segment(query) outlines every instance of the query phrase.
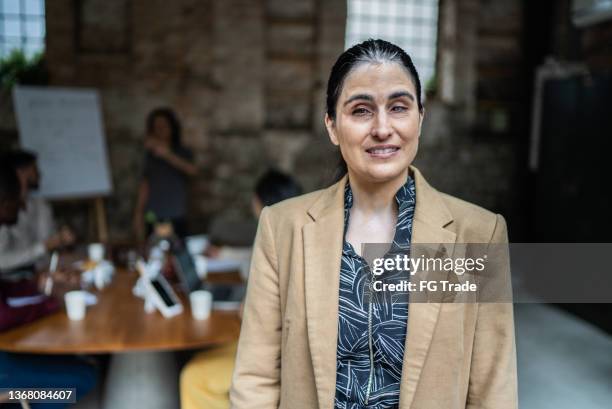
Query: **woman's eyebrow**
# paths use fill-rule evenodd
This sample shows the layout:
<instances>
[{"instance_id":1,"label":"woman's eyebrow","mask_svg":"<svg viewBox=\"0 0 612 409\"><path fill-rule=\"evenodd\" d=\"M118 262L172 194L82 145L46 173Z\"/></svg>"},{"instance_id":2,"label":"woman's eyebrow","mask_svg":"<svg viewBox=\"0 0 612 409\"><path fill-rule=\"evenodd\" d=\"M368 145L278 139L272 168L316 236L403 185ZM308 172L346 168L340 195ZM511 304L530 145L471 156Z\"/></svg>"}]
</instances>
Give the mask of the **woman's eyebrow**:
<instances>
[{"instance_id":1,"label":"woman's eyebrow","mask_svg":"<svg viewBox=\"0 0 612 409\"><path fill-rule=\"evenodd\" d=\"M347 99L343 105L345 106L356 100L374 101L373 96L366 94L355 94ZM408 91L397 91L389 95L388 99L395 99L403 97L406 97L413 101L416 101L416 99L412 93Z\"/></svg>"},{"instance_id":2,"label":"woman's eyebrow","mask_svg":"<svg viewBox=\"0 0 612 409\"><path fill-rule=\"evenodd\" d=\"M388 99L395 99L403 97L407 97L413 101L415 101L415 98L413 94L407 91L398 91L389 95Z\"/></svg>"},{"instance_id":3,"label":"woman's eyebrow","mask_svg":"<svg viewBox=\"0 0 612 409\"><path fill-rule=\"evenodd\" d=\"M345 101L344 106L345 106L356 100L361 100L374 101L374 99L371 95L367 94L357 94L350 97Z\"/></svg>"}]
</instances>

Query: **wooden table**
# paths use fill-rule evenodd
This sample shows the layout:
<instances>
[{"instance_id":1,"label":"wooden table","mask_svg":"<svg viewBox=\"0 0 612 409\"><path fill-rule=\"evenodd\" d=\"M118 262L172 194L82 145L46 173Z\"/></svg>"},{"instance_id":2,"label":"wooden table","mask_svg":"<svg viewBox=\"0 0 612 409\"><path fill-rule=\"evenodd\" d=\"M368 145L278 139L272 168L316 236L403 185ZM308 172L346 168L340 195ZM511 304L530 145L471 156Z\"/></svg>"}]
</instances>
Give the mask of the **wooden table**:
<instances>
[{"instance_id":1,"label":"wooden table","mask_svg":"<svg viewBox=\"0 0 612 409\"><path fill-rule=\"evenodd\" d=\"M132 288L136 281L138 274L119 269L115 274L112 284L100 292L94 292L98 297L98 304L88 307L85 319L81 321L69 321L64 308L55 313L31 323L0 334L0 351L48 354L64 354L87 353L92 354L143 351L164 351L200 348L233 341L239 337L240 321L237 313L213 311L209 319L200 321L192 318L189 303L185 296L180 295L184 308L183 314L167 319L158 312L147 314L144 310L144 301L132 294Z\"/></svg>"}]
</instances>

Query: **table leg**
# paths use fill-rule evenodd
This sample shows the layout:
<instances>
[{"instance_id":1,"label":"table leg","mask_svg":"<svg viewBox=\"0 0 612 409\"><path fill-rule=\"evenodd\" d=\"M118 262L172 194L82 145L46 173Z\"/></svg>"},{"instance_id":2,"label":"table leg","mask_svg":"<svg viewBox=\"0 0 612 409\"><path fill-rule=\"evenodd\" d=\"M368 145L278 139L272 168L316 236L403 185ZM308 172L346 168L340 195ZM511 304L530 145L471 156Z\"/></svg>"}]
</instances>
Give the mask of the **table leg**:
<instances>
[{"instance_id":1,"label":"table leg","mask_svg":"<svg viewBox=\"0 0 612 409\"><path fill-rule=\"evenodd\" d=\"M179 407L179 400L178 381L179 377L177 363L173 352L135 352L112 355L103 396L102 409L131 409L136 408L159 409L175 409Z\"/></svg>"}]
</instances>

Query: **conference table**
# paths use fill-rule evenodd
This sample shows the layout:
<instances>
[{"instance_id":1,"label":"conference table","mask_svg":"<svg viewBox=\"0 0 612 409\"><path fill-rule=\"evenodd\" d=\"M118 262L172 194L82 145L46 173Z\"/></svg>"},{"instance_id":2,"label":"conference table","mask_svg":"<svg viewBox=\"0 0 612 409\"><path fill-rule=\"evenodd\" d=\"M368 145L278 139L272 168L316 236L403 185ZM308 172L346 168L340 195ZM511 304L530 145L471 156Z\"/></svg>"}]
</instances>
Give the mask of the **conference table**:
<instances>
[{"instance_id":1,"label":"conference table","mask_svg":"<svg viewBox=\"0 0 612 409\"><path fill-rule=\"evenodd\" d=\"M92 291L98 298L97 304L88 307L85 318L81 321L70 321L63 308L53 314L28 324L0 334L0 350L4 351L40 354L76 354L81 353L94 354L141 351L172 351L207 347L236 340L239 334L240 322L237 312L213 311L208 320L196 320L192 318L188 298L179 293L184 309L183 313L171 318L164 318L159 312L145 313L144 308L144 300L133 295L132 289L138 277L137 273L119 269L116 273L112 283L106 288L100 291ZM214 281L229 281L234 279L232 274L215 274Z\"/></svg>"},{"instance_id":2,"label":"conference table","mask_svg":"<svg viewBox=\"0 0 612 409\"><path fill-rule=\"evenodd\" d=\"M103 408L128 408L143 405L143 396L148 396L151 401L145 407L174 407L178 398L177 382L179 370L173 352L181 350L204 348L236 341L239 335L240 319L236 311L213 311L207 320L192 319L188 298L183 293L177 292L183 304L183 313L171 318L165 318L158 312L147 313L144 309L144 300L133 295L132 289L138 277L137 273L118 268L111 284L100 291L90 291L97 296L97 304L87 307L86 317L81 321L70 321L63 308L51 315L0 334L0 351L35 354L113 354L104 388ZM208 282L232 282L239 281L238 273L209 274Z\"/></svg>"}]
</instances>

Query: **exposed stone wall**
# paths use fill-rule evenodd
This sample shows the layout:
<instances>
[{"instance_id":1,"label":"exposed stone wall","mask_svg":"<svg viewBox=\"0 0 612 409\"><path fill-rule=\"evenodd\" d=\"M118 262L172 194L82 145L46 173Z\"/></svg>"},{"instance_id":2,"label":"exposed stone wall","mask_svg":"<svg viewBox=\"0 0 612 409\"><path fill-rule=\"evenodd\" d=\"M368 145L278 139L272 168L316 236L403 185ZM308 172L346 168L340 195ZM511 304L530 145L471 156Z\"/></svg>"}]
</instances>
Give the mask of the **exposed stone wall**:
<instances>
[{"instance_id":1,"label":"exposed stone wall","mask_svg":"<svg viewBox=\"0 0 612 409\"><path fill-rule=\"evenodd\" d=\"M320 187L331 179L336 160L323 126L324 96L329 69L343 47L346 12L345 0L184 0L173 2L136 0L123 0L111 5L101 0L86 0L78 10L70 0L47 2L47 51L53 84L97 87L101 91L115 192L107 201L113 237L126 237L141 167L144 118L148 111L159 104L175 107L183 122L185 143L194 149L202 173L192 184L190 221L195 230L204 229L211 218L223 214L226 218L247 217L251 190L256 178L267 166L275 165L296 175L307 191ZM440 81L450 80L450 98L430 98L417 162L435 187L506 214L514 165L510 110L517 96L506 93L521 55L517 47L521 33L521 3L502 0L441 0L439 63Z\"/></svg>"},{"instance_id":2,"label":"exposed stone wall","mask_svg":"<svg viewBox=\"0 0 612 409\"><path fill-rule=\"evenodd\" d=\"M125 0L114 2L87 0L76 10L72 0L47 1L47 53L52 85L94 87L100 89L115 193L106 200L113 238L127 237L136 190L141 171L145 116L152 108L162 105L174 108L182 120L184 143L194 151L201 173L191 182L190 225L194 231L203 231L213 217L248 218L251 192L257 177L269 166L276 166L295 174L308 191L321 186L319 159L333 151L323 140L322 128L314 124L322 121L322 105L316 102L321 95L321 76L328 72L333 60L343 49L346 8L344 0L183 0L177 1Z\"/></svg>"},{"instance_id":3,"label":"exposed stone wall","mask_svg":"<svg viewBox=\"0 0 612 409\"><path fill-rule=\"evenodd\" d=\"M527 150L530 134L533 71L548 55L563 61L585 62L592 72L610 72L612 68L612 21L580 29L574 26L571 20L571 0L551 0L535 5L519 1L495 0L440 0L440 17L438 57L439 94L428 101L426 120L417 163L426 171L432 183L440 189L503 214L509 219L510 233L517 232L515 239L530 239L519 230L529 231L525 225L529 219L531 190L527 165ZM526 25L528 21L533 24L528 35ZM538 43L534 53L533 41Z\"/></svg>"},{"instance_id":4,"label":"exposed stone wall","mask_svg":"<svg viewBox=\"0 0 612 409\"><path fill-rule=\"evenodd\" d=\"M424 171L431 183L440 190L475 203L511 218L514 211L513 195L516 188L516 141L520 136L521 128L512 125L525 118L520 118L521 112L517 107L525 98L516 85L520 81L522 20L521 2L500 0L471 0L465 1L441 0L437 69L439 82L438 93L428 98L420 149L416 163Z\"/></svg>"},{"instance_id":5,"label":"exposed stone wall","mask_svg":"<svg viewBox=\"0 0 612 409\"><path fill-rule=\"evenodd\" d=\"M323 126L324 96L329 69L344 46L346 0L118 0L111 2L103 0L47 0L47 58L53 85L93 87L100 89L115 192L106 201L113 239L128 237L135 191L141 173L145 115L158 105L173 106L182 120L185 144L194 150L201 172L191 183L190 224L195 232L205 229L213 217L248 218L250 194L256 178L269 166L277 166L295 175L308 191L325 185L333 174L336 153L329 143ZM523 152L519 149L528 136L530 71L522 47L525 43L525 3L517 0L440 0L440 20L438 54L438 94L429 96L417 164L435 187L518 220L521 216L517 203L524 188L519 177ZM612 32L610 22L579 31L569 24L570 0L549 1L552 16L549 48L552 54L565 59L583 59L594 69L609 70L612 65L609 44ZM0 146L13 143L17 136L9 95L0 93ZM66 203L56 207L65 219L86 225L88 206Z\"/></svg>"}]
</instances>

